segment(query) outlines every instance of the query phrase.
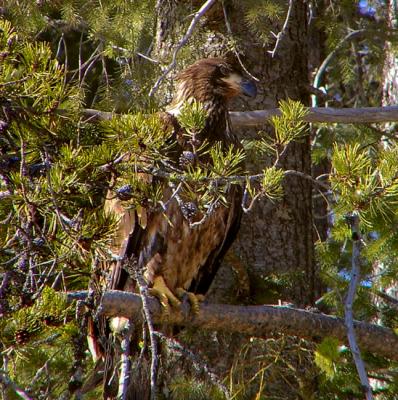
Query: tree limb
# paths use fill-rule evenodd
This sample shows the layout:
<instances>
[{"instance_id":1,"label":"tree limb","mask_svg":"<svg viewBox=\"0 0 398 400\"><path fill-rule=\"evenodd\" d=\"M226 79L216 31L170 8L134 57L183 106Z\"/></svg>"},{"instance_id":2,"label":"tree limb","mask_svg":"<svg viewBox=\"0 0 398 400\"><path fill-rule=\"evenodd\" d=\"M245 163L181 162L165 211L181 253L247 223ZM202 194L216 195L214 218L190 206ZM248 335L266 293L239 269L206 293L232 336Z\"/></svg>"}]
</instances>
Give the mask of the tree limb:
<instances>
[{"instance_id":1,"label":"tree limb","mask_svg":"<svg viewBox=\"0 0 398 400\"><path fill-rule=\"evenodd\" d=\"M126 400L127 398L130 374L129 375L130 369L130 338L132 331L132 327L129 320L126 325L121 334L122 335L121 346L120 374L119 380L118 393L118 398L122 400Z\"/></svg>"},{"instance_id":2,"label":"tree limb","mask_svg":"<svg viewBox=\"0 0 398 400\"><path fill-rule=\"evenodd\" d=\"M353 314L353 305L357 288L360 278L360 262L361 240L359 225L359 216L357 213L353 213L345 218L351 227L352 237L352 267L350 277L350 282L347 294L345 300L345 323L347 330L347 336L349 344L364 393L366 397L366 400L373 400L373 397L371 388L363 359L362 359L358 344L354 327Z\"/></svg>"},{"instance_id":3,"label":"tree limb","mask_svg":"<svg viewBox=\"0 0 398 400\"><path fill-rule=\"evenodd\" d=\"M398 121L398 106L388 106L384 107L343 108L323 107L308 108L309 112L304 118L305 121L315 123L381 123ZM277 107L272 109L239 112L233 111L229 113L231 118L232 125L236 127L242 127L257 126L265 124L272 116L281 115L280 111ZM117 114L110 112L105 112L93 109L85 109L82 116L87 119L83 122L96 122L102 120L110 120ZM65 110L57 110L60 115L65 114Z\"/></svg>"},{"instance_id":4,"label":"tree limb","mask_svg":"<svg viewBox=\"0 0 398 400\"><path fill-rule=\"evenodd\" d=\"M300 337L317 342L321 341L323 338L333 336L347 344L346 328L343 319L319 313L314 313L304 310L285 307L267 305L255 306L241 306L221 304L202 304L197 315L193 317L189 312L189 305L182 305L181 309L172 309L168 318L163 315L160 303L154 298L148 297L148 306L155 323L159 323L181 325L219 331L238 332L258 337L268 337L278 333L282 333ZM362 349L390 359L398 361L398 336L391 330L380 326L359 321L354 321L355 331L359 345ZM108 291L103 294L102 305L103 314L109 316L121 316L135 320L141 319L141 311L142 303L139 295L118 291ZM68 300L85 299L87 295L86 291L68 293Z\"/></svg>"},{"instance_id":5,"label":"tree limb","mask_svg":"<svg viewBox=\"0 0 398 400\"><path fill-rule=\"evenodd\" d=\"M21 399L26 400L33 400L29 395L16 384L8 377L5 372L0 370L0 384L2 384L5 388L9 388L15 392Z\"/></svg>"},{"instance_id":6,"label":"tree limb","mask_svg":"<svg viewBox=\"0 0 398 400\"><path fill-rule=\"evenodd\" d=\"M308 108L309 113L303 118L305 121L315 123L377 123L398 121L398 106L388 106L386 107L373 107L351 108L334 108L330 107ZM240 112L230 112L231 121L233 126L255 126L263 124L273 116L281 114L279 109L268 109L266 110L260 110Z\"/></svg>"},{"instance_id":7,"label":"tree limb","mask_svg":"<svg viewBox=\"0 0 398 400\"><path fill-rule=\"evenodd\" d=\"M274 58L278 48L286 33L291 15L293 7L293 0L289 0L289 5L287 13L282 29L276 36L276 42L273 50L267 52L271 54L272 58Z\"/></svg>"}]
</instances>

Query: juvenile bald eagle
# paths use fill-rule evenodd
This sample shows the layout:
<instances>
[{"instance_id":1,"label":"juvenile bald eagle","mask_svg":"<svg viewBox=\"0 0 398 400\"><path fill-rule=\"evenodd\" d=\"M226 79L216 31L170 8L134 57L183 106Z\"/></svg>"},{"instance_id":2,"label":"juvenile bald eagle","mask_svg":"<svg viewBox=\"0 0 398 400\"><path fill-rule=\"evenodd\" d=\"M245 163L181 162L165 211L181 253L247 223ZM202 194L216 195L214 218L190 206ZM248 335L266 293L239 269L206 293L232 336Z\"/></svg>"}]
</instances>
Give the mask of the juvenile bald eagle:
<instances>
[{"instance_id":1,"label":"juvenile bald eagle","mask_svg":"<svg viewBox=\"0 0 398 400\"><path fill-rule=\"evenodd\" d=\"M230 186L226 198L229 206L218 206L204 222L194 227L190 227L190 223L176 199L172 200L167 209L147 213L144 228L140 225L137 213L133 210L125 210L117 198L107 202L106 208L119 217L119 230L113 244L113 253L119 253L120 258L136 257L149 287L155 289L151 292L174 304L178 303L176 296L181 289L199 294L205 294L209 288L222 258L234 239L239 225L241 214L241 189L237 186ZM176 94L172 103L166 112L160 115L165 125L172 126L172 136L177 140L177 154L192 154L192 142L186 139L185 133L177 119L181 108L185 103L194 100L200 102L206 111L207 116L204 128L195 139L201 144L206 140L210 145L220 142L227 148L232 145L239 147L239 142L231 130L228 115L228 104L231 99L239 95L255 96L256 88L252 81L245 79L237 65L220 58L208 58L199 60L179 74ZM135 283L131 281L121 262L113 266L110 289L135 291ZM164 191L164 203L172 194L172 190L165 184ZM200 213L196 218L201 219Z\"/></svg>"},{"instance_id":2,"label":"juvenile bald eagle","mask_svg":"<svg viewBox=\"0 0 398 400\"><path fill-rule=\"evenodd\" d=\"M120 260L135 258L152 293L159 298L164 306L174 306L179 304L182 293L205 294L208 290L222 259L235 237L240 223L242 189L236 185L230 185L225 195L226 203L217 205L202 223L192 226L191 222L201 220L203 213L199 212L190 219L175 197L170 200L173 191L165 181L163 185L163 203L168 203L168 208L156 211L144 210L145 216L133 210L124 209L121 202L114 196L105 205L107 211L114 214L118 220L118 231L112 245L112 253L118 254ZM249 80L244 78L239 66L222 58L207 58L198 61L181 72L177 78L177 89L173 100L166 112L159 114L166 132L171 132L171 139L175 141L173 152L177 154L176 163L180 169L181 155L192 154L193 144L179 122L178 117L184 104L198 101L207 112L204 127L195 137L196 145L200 145L206 141L209 147L220 142L224 150L232 146L240 148L239 142L231 130L228 114L228 104L231 99L239 95L256 96L256 86ZM108 265L111 271L109 289L137 292L136 283L123 268L123 261L118 261ZM195 305L195 296L189 296L190 301Z\"/></svg>"}]
</instances>

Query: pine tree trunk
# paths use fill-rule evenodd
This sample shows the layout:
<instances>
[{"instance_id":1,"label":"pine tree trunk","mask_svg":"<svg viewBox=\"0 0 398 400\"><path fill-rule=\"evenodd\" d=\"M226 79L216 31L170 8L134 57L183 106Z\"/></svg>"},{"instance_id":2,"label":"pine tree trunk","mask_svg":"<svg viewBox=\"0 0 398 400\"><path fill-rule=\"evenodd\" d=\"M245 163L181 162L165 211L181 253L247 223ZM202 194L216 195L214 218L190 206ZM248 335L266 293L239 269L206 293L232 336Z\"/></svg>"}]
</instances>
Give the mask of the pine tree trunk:
<instances>
[{"instance_id":1,"label":"pine tree trunk","mask_svg":"<svg viewBox=\"0 0 398 400\"><path fill-rule=\"evenodd\" d=\"M387 41L385 48L385 60L383 74L383 106L395 105L398 104L398 52L393 44ZM388 25L389 29L393 30L397 29L398 25L397 21L398 13L397 3L394 1L388 1ZM391 296L398 299L398 283L389 287L384 287L384 290ZM383 270L383 265L378 265L376 269ZM381 272L380 270L375 272Z\"/></svg>"}]
</instances>

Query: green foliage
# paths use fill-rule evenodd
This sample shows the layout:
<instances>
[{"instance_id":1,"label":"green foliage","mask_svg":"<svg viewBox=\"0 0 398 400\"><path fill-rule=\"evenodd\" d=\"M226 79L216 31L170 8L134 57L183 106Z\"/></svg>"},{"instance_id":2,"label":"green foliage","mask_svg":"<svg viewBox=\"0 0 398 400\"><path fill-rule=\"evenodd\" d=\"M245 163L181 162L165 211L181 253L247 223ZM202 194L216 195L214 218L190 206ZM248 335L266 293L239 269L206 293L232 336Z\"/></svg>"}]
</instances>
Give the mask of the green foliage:
<instances>
[{"instance_id":1,"label":"green foliage","mask_svg":"<svg viewBox=\"0 0 398 400\"><path fill-rule=\"evenodd\" d=\"M254 152L255 156L259 154L263 154L267 156L275 156L278 162L280 156L285 150L289 143L302 140L306 136L308 135L308 124L302 119L307 115L308 111L302 103L289 99L286 101L281 101L279 105L281 114L271 118L271 123L274 128L274 134L270 136L269 132L259 132L259 139L253 140L246 140L242 142L247 152Z\"/></svg>"},{"instance_id":2,"label":"green foliage","mask_svg":"<svg viewBox=\"0 0 398 400\"><path fill-rule=\"evenodd\" d=\"M333 172L331 176L331 182L333 190L340 195L336 211L340 213L347 213L351 210L358 210L361 216L361 221L371 229L378 229L380 225L393 220L397 210L398 190L398 176L395 171L395 166L397 151L396 146L379 152L376 159L369 154L365 149L361 149L359 144L345 146L340 148L335 146L332 158Z\"/></svg>"},{"instance_id":3,"label":"green foliage","mask_svg":"<svg viewBox=\"0 0 398 400\"><path fill-rule=\"evenodd\" d=\"M188 133L190 136L196 132L200 132L205 126L206 119L207 115L206 111L201 103L195 100L191 103L185 103L181 108L181 110L178 116L178 120L181 125Z\"/></svg>"},{"instance_id":4,"label":"green foliage","mask_svg":"<svg viewBox=\"0 0 398 400\"><path fill-rule=\"evenodd\" d=\"M74 321L74 306L67 303L65 297L61 294L45 286L41 294L32 306L23 308L14 312L6 319L2 319L0 323L0 337L5 359L12 361L13 365L7 372L12 380L23 385L29 385L31 393L39 393L43 391L48 391L52 394L47 399L57 399L67 387L67 379L70 367L74 359L74 353L73 342L79 334L79 329Z\"/></svg>"},{"instance_id":5,"label":"green foliage","mask_svg":"<svg viewBox=\"0 0 398 400\"><path fill-rule=\"evenodd\" d=\"M331 380L334 376L336 371L335 368L336 368L335 364L339 361L340 357L339 346L339 341L334 338L327 337L317 346L317 350L315 352L315 363L326 375Z\"/></svg>"},{"instance_id":6,"label":"green foliage","mask_svg":"<svg viewBox=\"0 0 398 400\"><path fill-rule=\"evenodd\" d=\"M284 172L280 169L276 169L275 167L271 167L266 169L263 171L262 188L266 197L272 200L278 200L282 198L283 192L282 181L284 177Z\"/></svg>"},{"instance_id":7,"label":"green foliage","mask_svg":"<svg viewBox=\"0 0 398 400\"><path fill-rule=\"evenodd\" d=\"M280 101L279 107L281 112L281 116L274 116L271 118L271 122L275 129L276 144L284 146L288 144L289 142L301 139L308 134L308 124L303 119L307 114L308 112L304 105L299 102L288 99L287 101Z\"/></svg>"},{"instance_id":8,"label":"green foliage","mask_svg":"<svg viewBox=\"0 0 398 400\"><path fill-rule=\"evenodd\" d=\"M87 288L93 258L102 255L104 244L108 245L116 222L103 212L102 201L108 185L109 173L100 167L113 158L112 147L103 142L107 134L99 127L88 126L80 122L81 91L78 86L68 84L65 68L56 61L49 46L44 43L25 40L23 34L16 33L7 20L0 20L0 50L2 61L0 67L0 131L0 192L5 195L0 203L0 273L3 278L11 273L11 280L2 293L1 308L2 317L0 338L5 372L17 383L25 387L37 398L41 392L51 392L50 398L59 398L68 387L72 364L83 358L76 355L75 343L80 334L79 329L74 321L74 312L62 296L50 289L51 285L68 290Z\"/></svg>"},{"instance_id":9,"label":"green foliage","mask_svg":"<svg viewBox=\"0 0 398 400\"><path fill-rule=\"evenodd\" d=\"M215 178L222 177L226 177L240 174L242 171L242 164L245 158L245 154L243 149L235 149L234 146L230 146L226 151L223 148L223 144L219 142L210 149L211 163L211 169L210 176Z\"/></svg>"},{"instance_id":10,"label":"green foliage","mask_svg":"<svg viewBox=\"0 0 398 400\"><path fill-rule=\"evenodd\" d=\"M286 11L280 2L272 0L261 1L257 0L250 0L244 2L244 21L251 33L265 45L269 44L272 37L270 34L269 28L270 24L276 20L280 20L284 15Z\"/></svg>"},{"instance_id":11,"label":"green foliage","mask_svg":"<svg viewBox=\"0 0 398 400\"><path fill-rule=\"evenodd\" d=\"M139 161L140 156L144 154L149 154L151 158L160 158L159 153L160 149L167 150L164 146L165 138L165 134L163 126L157 115L146 115L140 113L132 115L123 115L102 123L103 128L107 135L106 140L108 146L113 152L108 162L114 157L128 152L130 160Z\"/></svg>"},{"instance_id":12,"label":"green foliage","mask_svg":"<svg viewBox=\"0 0 398 400\"><path fill-rule=\"evenodd\" d=\"M156 66L137 54L148 54L155 28L154 1L88 1L80 2L69 0L60 2L43 0L38 2L9 0L5 9L5 15L14 25L19 27L19 34L26 39L45 40L49 43L52 51L59 61L63 62L68 81L73 80L84 92L85 102L100 109L116 109L122 111L130 109L138 111L153 106L153 101L148 99L144 95L148 90L150 84L148 77L158 71Z\"/></svg>"},{"instance_id":13,"label":"green foliage","mask_svg":"<svg viewBox=\"0 0 398 400\"><path fill-rule=\"evenodd\" d=\"M222 400L226 398L221 391L216 387L196 380L183 377L180 377L173 380L170 385L171 395L171 400L182 400L186 399L199 400L206 400L210 398L216 400Z\"/></svg>"},{"instance_id":14,"label":"green foliage","mask_svg":"<svg viewBox=\"0 0 398 400\"><path fill-rule=\"evenodd\" d=\"M3 344L24 346L27 343L34 339L42 338L47 336L53 331L47 327L60 326L62 331L69 337L77 333L76 327L64 324L74 316L74 311L72 306L67 303L64 296L48 287L45 287L39 297L32 306L19 309L10 315L10 319L2 321L3 328L0 336Z\"/></svg>"}]
</instances>

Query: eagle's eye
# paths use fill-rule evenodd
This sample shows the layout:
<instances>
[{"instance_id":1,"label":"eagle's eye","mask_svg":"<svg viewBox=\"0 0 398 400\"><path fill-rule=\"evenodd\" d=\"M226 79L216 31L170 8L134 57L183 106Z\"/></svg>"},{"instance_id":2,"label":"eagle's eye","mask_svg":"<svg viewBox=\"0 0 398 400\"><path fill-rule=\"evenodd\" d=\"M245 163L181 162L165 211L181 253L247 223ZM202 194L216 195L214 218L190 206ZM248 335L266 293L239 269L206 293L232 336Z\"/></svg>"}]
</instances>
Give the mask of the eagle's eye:
<instances>
[{"instance_id":1,"label":"eagle's eye","mask_svg":"<svg viewBox=\"0 0 398 400\"><path fill-rule=\"evenodd\" d=\"M219 71L222 76L228 76L230 74L230 70L223 64L220 64L219 67Z\"/></svg>"}]
</instances>

